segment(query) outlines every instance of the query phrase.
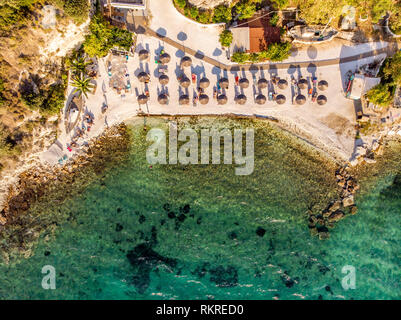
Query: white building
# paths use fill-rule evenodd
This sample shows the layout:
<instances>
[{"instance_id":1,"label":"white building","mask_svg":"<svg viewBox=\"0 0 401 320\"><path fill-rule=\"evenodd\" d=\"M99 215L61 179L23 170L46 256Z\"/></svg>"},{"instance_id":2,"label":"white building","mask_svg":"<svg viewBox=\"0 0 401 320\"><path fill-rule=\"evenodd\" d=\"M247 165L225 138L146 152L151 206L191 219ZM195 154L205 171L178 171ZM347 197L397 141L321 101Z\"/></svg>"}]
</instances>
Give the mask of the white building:
<instances>
[{"instance_id":1,"label":"white building","mask_svg":"<svg viewBox=\"0 0 401 320\"><path fill-rule=\"evenodd\" d=\"M380 78L370 77L368 77L362 74L355 74L355 77L352 83L351 91L349 97L350 99L359 100L364 95L372 88L380 83Z\"/></svg>"},{"instance_id":2,"label":"white building","mask_svg":"<svg viewBox=\"0 0 401 320\"><path fill-rule=\"evenodd\" d=\"M138 10L142 10L146 9L146 0L108 0L108 4L113 7L118 8L125 9Z\"/></svg>"}]
</instances>

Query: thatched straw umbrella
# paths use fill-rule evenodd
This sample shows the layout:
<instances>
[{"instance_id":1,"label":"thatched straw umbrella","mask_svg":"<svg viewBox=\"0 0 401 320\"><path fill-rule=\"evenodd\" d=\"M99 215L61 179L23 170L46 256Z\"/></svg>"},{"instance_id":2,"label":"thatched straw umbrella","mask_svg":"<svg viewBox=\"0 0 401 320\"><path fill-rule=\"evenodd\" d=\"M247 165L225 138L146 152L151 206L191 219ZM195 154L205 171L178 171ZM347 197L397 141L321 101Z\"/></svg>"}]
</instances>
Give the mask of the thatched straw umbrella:
<instances>
[{"instance_id":1,"label":"thatched straw umbrella","mask_svg":"<svg viewBox=\"0 0 401 320\"><path fill-rule=\"evenodd\" d=\"M192 64L192 59L190 57L186 56L182 58L181 62L181 66L184 67L190 67Z\"/></svg>"},{"instance_id":2,"label":"thatched straw umbrella","mask_svg":"<svg viewBox=\"0 0 401 320\"><path fill-rule=\"evenodd\" d=\"M320 105L325 105L327 102L327 97L323 95L319 95L317 98L317 103Z\"/></svg>"},{"instance_id":3,"label":"thatched straw umbrella","mask_svg":"<svg viewBox=\"0 0 401 320\"><path fill-rule=\"evenodd\" d=\"M263 94L259 94L256 98L256 103L260 105L262 105L266 103L266 98Z\"/></svg>"},{"instance_id":4,"label":"thatched straw umbrella","mask_svg":"<svg viewBox=\"0 0 401 320\"><path fill-rule=\"evenodd\" d=\"M241 88L245 89L249 87L249 80L245 78L241 78L239 81L239 84Z\"/></svg>"},{"instance_id":5,"label":"thatched straw umbrella","mask_svg":"<svg viewBox=\"0 0 401 320\"><path fill-rule=\"evenodd\" d=\"M235 99L238 104L243 105L246 103L247 99L245 95L241 94L237 96L236 99Z\"/></svg>"},{"instance_id":6,"label":"thatched straw umbrella","mask_svg":"<svg viewBox=\"0 0 401 320\"><path fill-rule=\"evenodd\" d=\"M141 104L146 104L148 101L148 96L147 96L143 94L142 94L138 96L138 103Z\"/></svg>"},{"instance_id":7,"label":"thatched straw umbrella","mask_svg":"<svg viewBox=\"0 0 401 320\"><path fill-rule=\"evenodd\" d=\"M226 78L222 78L219 80L219 84L221 88L228 89L229 85L229 80Z\"/></svg>"},{"instance_id":8,"label":"thatched straw umbrella","mask_svg":"<svg viewBox=\"0 0 401 320\"><path fill-rule=\"evenodd\" d=\"M166 64L170 62L171 58L169 54L165 53L164 53L160 56L160 60L162 64Z\"/></svg>"},{"instance_id":9,"label":"thatched straw umbrella","mask_svg":"<svg viewBox=\"0 0 401 320\"><path fill-rule=\"evenodd\" d=\"M210 82L207 78L203 78L201 79L199 84L201 88L205 88L209 87L210 83Z\"/></svg>"},{"instance_id":10,"label":"thatched straw umbrella","mask_svg":"<svg viewBox=\"0 0 401 320\"><path fill-rule=\"evenodd\" d=\"M324 80L321 80L318 84L318 89L322 91L326 90L328 87L328 82Z\"/></svg>"},{"instance_id":11,"label":"thatched straw umbrella","mask_svg":"<svg viewBox=\"0 0 401 320\"><path fill-rule=\"evenodd\" d=\"M179 99L179 104L182 105L188 105L190 101L189 96L187 95L181 95Z\"/></svg>"},{"instance_id":12,"label":"thatched straw umbrella","mask_svg":"<svg viewBox=\"0 0 401 320\"><path fill-rule=\"evenodd\" d=\"M162 105L166 105L168 101L168 98L166 94L160 94L158 97L158 102Z\"/></svg>"},{"instance_id":13,"label":"thatched straw umbrella","mask_svg":"<svg viewBox=\"0 0 401 320\"><path fill-rule=\"evenodd\" d=\"M258 81L258 88L261 89L267 88L268 84L268 81L266 79L262 78Z\"/></svg>"},{"instance_id":14,"label":"thatched straw umbrella","mask_svg":"<svg viewBox=\"0 0 401 320\"><path fill-rule=\"evenodd\" d=\"M285 103L286 101L286 97L283 95L278 95L276 98L276 100L277 104L281 104L280 105Z\"/></svg>"},{"instance_id":15,"label":"thatched straw umbrella","mask_svg":"<svg viewBox=\"0 0 401 320\"><path fill-rule=\"evenodd\" d=\"M300 79L298 83L298 87L301 89L306 89L308 85L308 83L306 79L302 78L303 79Z\"/></svg>"},{"instance_id":16,"label":"thatched straw umbrella","mask_svg":"<svg viewBox=\"0 0 401 320\"><path fill-rule=\"evenodd\" d=\"M149 58L149 52L145 49L143 49L139 51L139 58L141 61L146 60Z\"/></svg>"},{"instance_id":17,"label":"thatched straw umbrella","mask_svg":"<svg viewBox=\"0 0 401 320\"><path fill-rule=\"evenodd\" d=\"M165 85L167 85L169 82L169 77L167 75L163 74L159 77L159 80L160 84Z\"/></svg>"},{"instance_id":18,"label":"thatched straw umbrella","mask_svg":"<svg viewBox=\"0 0 401 320\"><path fill-rule=\"evenodd\" d=\"M186 78L188 77L183 77L180 81L180 85L185 88L188 88L189 87L191 82L190 79Z\"/></svg>"},{"instance_id":19,"label":"thatched straw umbrella","mask_svg":"<svg viewBox=\"0 0 401 320\"><path fill-rule=\"evenodd\" d=\"M287 88L288 87L288 83L287 80L283 79L280 79L278 82L278 87L283 90Z\"/></svg>"},{"instance_id":20,"label":"thatched straw umbrella","mask_svg":"<svg viewBox=\"0 0 401 320\"><path fill-rule=\"evenodd\" d=\"M298 105L302 105L306 103L306 97L303 95L301 94L296 97L296 102Z\"/></svg>"},{"instance_id":21,"label":"thatched straw umbrella","mask_svg":"<svg viewBox=\"0 0 401 320\"><path fill-rule=\"evenodd\" d=\"M227 96L223 94L221 96L220 94L217 98L218 103L219 105L223 105L227 104L228 100Z\"/></svg>"},{"instance_id":22,"label":"thatched straw umbrella","mask_svg":"<svg viewBox=\"0 0 401 320\"><path fill-rule=\"evenodd\" d=\"M142 72L138 74L138 78L140 82L145 82L149 80L150 80L150 76L145 72Z\"/></svg>"},{"instance_id":23,"label":"thatched straw umbrella","mask_svg":"<svg viewBox=\"0 0 401 320\"><path fill-rule=\"evenodd\" d=\"M203 94L202 93L199 97L199 102L203 105L207 104L209 101L209 97L207 95Z\"/></svg>"}]
</instances>

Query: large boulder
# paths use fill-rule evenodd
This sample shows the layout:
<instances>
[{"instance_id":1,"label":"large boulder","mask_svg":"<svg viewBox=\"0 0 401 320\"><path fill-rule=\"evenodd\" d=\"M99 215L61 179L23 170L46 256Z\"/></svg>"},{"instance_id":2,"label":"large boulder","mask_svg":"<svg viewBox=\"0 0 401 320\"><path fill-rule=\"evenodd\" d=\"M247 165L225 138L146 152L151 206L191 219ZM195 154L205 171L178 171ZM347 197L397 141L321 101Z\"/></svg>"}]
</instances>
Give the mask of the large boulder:
<instances>
[{"instance_id":1,"label":"large boulder","mask_svg":"<svg viewBox=\"0 0 401 320\"><path fill-rule=\"evenodd\" d=\"M334 212L329 216L328 221L331 222L337 222L343 218L344 217L344 213L342 211L338 210Z\"/></svg>"},{"instance_id":2,"label":"large boulder","mask_svg":"<svg viewBox=\"0 0 401 320\"><path fill-rule=\"evenodd\" d=\"M344 198L342 202L344 207L348 207L354 205L354 197L351 195L349 196L345 198Z\"/></svg>"},{"instance_id":3,"label":"large boulder","mask_svg":"<svg viewBox=\"0 0 401 320\"><path fill-rule=\"evenodd\" d=\"M331 204L328 208L328 211L333 212L334 212L340 209L341 205L341 201L335 201L335 202Z\"/></svg>"}]
</instances>

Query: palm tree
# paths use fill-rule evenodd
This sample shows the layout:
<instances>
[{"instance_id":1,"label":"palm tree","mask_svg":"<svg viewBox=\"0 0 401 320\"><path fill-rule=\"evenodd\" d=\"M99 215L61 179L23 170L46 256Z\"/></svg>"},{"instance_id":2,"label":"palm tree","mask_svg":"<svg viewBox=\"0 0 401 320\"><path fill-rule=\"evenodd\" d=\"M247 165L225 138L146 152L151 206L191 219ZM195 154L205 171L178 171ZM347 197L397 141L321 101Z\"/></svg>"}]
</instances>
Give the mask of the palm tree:
<instances>
[{"instance_id":1,"label":"palm tree","mask_svg":"<svg viewBox=\"0 0 401 320\"><path fill-rule=\"evenodd\" d=\"M78 92L78 96L80 96L83 94L87 99L87 94L93 90L95 86L91 81L93 79L86 77L82 72L81 74L72 76L72 80L71 85L75 88L74 92Z\"/></svg>"},{"instance_id":2,"label":"palm tree","mask_svg":"<svg viewBox=\"0 0 401 320\"><path fill-rule=\"evenodd\" d=\"M82 73L86 73L86 70L87 66L91 64L91 62L86 62L86 61L85 57L81 56L78 56L71 61L70 68L75 76L80 74Z\"/></svg>"}]
</instances>

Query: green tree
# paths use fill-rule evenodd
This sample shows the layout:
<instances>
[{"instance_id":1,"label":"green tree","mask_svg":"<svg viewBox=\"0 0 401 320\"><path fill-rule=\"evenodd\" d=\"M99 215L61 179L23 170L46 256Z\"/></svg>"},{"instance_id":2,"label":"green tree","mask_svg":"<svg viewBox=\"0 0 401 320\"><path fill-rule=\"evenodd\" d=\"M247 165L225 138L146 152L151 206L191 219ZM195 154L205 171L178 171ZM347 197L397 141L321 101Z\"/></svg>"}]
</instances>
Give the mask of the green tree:
<instances>
[{"instance_id":1,"label":"green tree","mask_svg":"<svg viewBox=\"0 0 401 320\"><path fill-rule=\"evenodd\" d=\"M89 1L87 0L63 0L64 4L63 9L65 13L73 19L76 23L80 24L84 22L85 22L88 17L89 9Z\"/></svg>"},{"instance_id":2,"label":"green tree","mask_svg":"<svg viewBox=\"0 0 401 320\"><path fill-rule=\"evenodd\" d=\"M400 35L401 33L401 2L396 4L395 4L392 10L391 11L391 15L389 21L389 26L393 33Z\"/></svg>"},{"instance_id":3,"label":"green tree","mask_svg":"<svg viewBox=\"0 0 401 320\"><path fill-rule=\"evenodd\" d=\"M397 84L401 85L401 53L399 50L395 55L386 61L383 68L383 72L388 82L394 82L392 83Z\"/></svg>"},{"instance_id":4,"label":"green tree","mask_svg":"<svg viewBox=\"0 0 401 320\"><path fill-rule=\"evenodd\" d=\"M205 10L203 11L199 11L198 19L197 21L204 24L207 24L211 22L211 19L212 17L209 11Z\"/></svg>"},{"instance_id":5,"label":"green tree","mask_svg":"<svg viewBox=\"0 0 401 320\"><path fill-rule=\"evenodd\" d=\"M230 7L223 5L221 5L214 8L213 18L213 22L215 23L219 23L223 22L227 23L231 21L232 20L232 16L231 9Z\"/></svg>"},{"instance_id":6,"label":"green tree","mask_svg":"<svg viewBox=\"0 0 401 320\"><path fill-rule=\"evenodd\" d=\"M90 31L90 34L86 36L86 38L83 44L83 47L86 54L91 57L103 57L107 55L110 49L114 47L118 47L125 50L129 50L133 43L132 34L128 31L113 27L98 13L93 17L89 27Z\"/></svg>"},{"instance_id":7,"label":"green tree","mask_svg":"<svg viewBox=\"0 0 401 320\"><path fill-rule=\"evenodd\" d=\"M233 35L231 31L229 30L224 30L220 35L219 39L220 43L223 47L230 47L231 44L233 40Z\"/></svg>"},{"instance_id":8,"label":"green tree","mask_svg":"<svg viewBox=\"0 0 401 320\"><path fill-rule=\"evenodd\" d=\"M93 91L94 85L91 81L93 79L84 76L82 73L81 75L75 76L72 78L71 85L76 89L73 91L78 92L79 96L84 95L87 99L87 94Z\"/></svg>"},{"instance_id":9,"label":"green tree","mask_svg":"<svg viewBox=\"0 0 401 320\"><path fill-rule=\"evenodd\" d=\"M279 9L283 9L288 6L289 0L272 0L272 1L276 6Z\"/></svg>"},{"instance_id":10,"label":"green tree","mask_svg":"<svg viewBox=\"0 0 401 320\"><path fill-rule=\"evenodd\" d=\"M246 1L242 1L237 5L235 6L236 12L238 15L238 17L240 20L245 19L252 18L254 15L256 11L256 4L252 2Z\"/></svg>"},{"instance_id":11,"label":"green tree","mask_svg":"<svg viewBox=\"0 0 401 320\"><path fill-rule=\"evenodd\" d=\"M265 58L272 61L282 61L290 57L290 50L292 46L290 42L286 42L284 43L278 43L270 44L268 48L265 52L263 52Z\"/></svg>"},{"instance_id":12,"label":"green tree","mask_svg":"<svg viewBox=\"0 0 401 320\"><path fill-rule=\"evenodd\" d=\"M81 56L79 56L72 59L69 66L70 69L74 75L78 75L82 73L86 74L87 66L91 64L91 63L86 61L85 57Z\"/></svg>"},{"instance_id":13,"label":"green tree","mask_svg":"<svg viewBox=\"0 0 401 320\"><path fill-rule=\"evenodd\" d=\"M183 9L184 9L187 3L187 0L174 0L174 3L179 7Z\"/></svg>"},{"instance_id":14,"label":"green tree","mask_svg":"<svg viewBox=\"0 0 401 320\"><path fill-rule=\"evenodd\" d=\"M368 91L366 95L368 100L374 104L383 107L389 106L392 103L394 95L392 87L389 84L385 83L380 83Z\"/></svg>"},{"instance_id":15,"label":"green tree","mask_svg":"<svg viewBox=\"0 0 401 320\"><path fill-rule=\"evenodd\" d=\"M371 12L372 22L377 23L378 23L382 16L386 14L387 11L389 11L392 5L392 0L375 0L371 9Z\"/></svg>"},{"instance_id":16,"label":"green tree","mask_svg":"<svg viewBox=\"0 0 401 320\"><path fill-rule=\"evenodd\" d=\"M232 62L239 63L244 63L248 61L249 61L249 54L242 52L235 52L231 57Z\"/></svg>"},{"instance_id":17,"label":"green tree","mask_svg":"<svg viewBox=\"0 0 401 320\"><path fill-rule=\"evenodd\" d=\"M300 11L300 17L304 19L308 24L313 25L325 24L329 22L330 18L337 18L341 16L343 6L346 4L345 0L298 0L295 2L299 5Z\"/></svg>"}]
</instances>

